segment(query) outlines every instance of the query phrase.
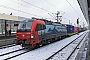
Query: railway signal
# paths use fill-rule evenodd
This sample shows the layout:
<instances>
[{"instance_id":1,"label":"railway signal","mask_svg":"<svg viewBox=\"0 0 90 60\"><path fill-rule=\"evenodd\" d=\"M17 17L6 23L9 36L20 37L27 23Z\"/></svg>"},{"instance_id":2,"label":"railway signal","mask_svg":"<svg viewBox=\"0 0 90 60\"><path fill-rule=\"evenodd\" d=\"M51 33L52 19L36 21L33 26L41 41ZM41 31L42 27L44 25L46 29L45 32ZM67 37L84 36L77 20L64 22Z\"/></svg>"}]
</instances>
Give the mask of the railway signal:
<instances>
[{"instance_id":1,"label":"railway signal","mask_svg":"<svg viewBox=\"0 0 90 60\"><path fill-rule=\"evenodd\" d=\"M79 17L77 20L77 24L79 24Z\"/></svg>"},{"instance_id":2,"label":"railway signal","mask_svg":"<svg viewBox=\"0 0 90 60\"><path fill-rule=\"evenodd\" d=\"M78 32L79 34L79 19L78 17L77 22Z\"/></svg>"}]
</instances>

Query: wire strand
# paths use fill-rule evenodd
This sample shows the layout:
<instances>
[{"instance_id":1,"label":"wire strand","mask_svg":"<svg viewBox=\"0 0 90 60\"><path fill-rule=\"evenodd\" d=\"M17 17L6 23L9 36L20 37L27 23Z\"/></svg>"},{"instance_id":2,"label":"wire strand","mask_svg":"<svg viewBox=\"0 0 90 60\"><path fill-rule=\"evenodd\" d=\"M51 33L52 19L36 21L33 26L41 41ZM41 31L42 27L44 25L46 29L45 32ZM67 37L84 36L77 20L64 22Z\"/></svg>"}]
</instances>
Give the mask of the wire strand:
<instances>
[{"instance_id":1,"label":"wire strand","mask_svg":"<svg viewBox=\"0 0 90 60\"><path fill-rule=\"evenodd\" d=\"M31 2L24 1L26 0L20 0L25 3L33 6L40 9L50 13L52 13L52 12L40 7L30 3Z\"/></svg>"},{"instance_id":2,"label":"wire strand","mask_svg":"<svg viewBox=\"0 0 90 60\"><path fill-rule=\"evenodd\" d=\"M68 3L73 9L75 11L79 17L81 17L78 13L70 3L68 0L66 0Z\"/></svg>"},{"instance_id":3,"label":"wire strand","mask_svg":"<svg viewBox=\"0 0 90 60\"><path fill-rule=\"evenodd\" d=\"M0 7L7 8L5 9L10 9L16 11L24 13L35 16L40 17L42 16L35 15L24 11L20 10L10 7L3 5L0 4Z\"/></svg>"},{"instance_id":4,"label":"wire strand","mask_svg":"<svg viewBox=\"0 0 90 60\"><path fill-rule=\"evenodd\" d=\"M63 12L63 11L57 8L57 7L45 0L44 1L46 2L50 5L59 10L62 12ZM71 18L66 12L64 12L67 16ZM69 20L70 20L70 19L69 18Z\"/></svg>"},{"instance_id":5,"label":"wire strand","mask_svg":"<svg viewBox=\"0 0 90 60\"><path fill-rule=\"evenodd\" d=\"M45 10L45 9L32 4L27 2L27 1L22 0L24 3L29 4L35 7L47 12L52 13L49 11ZM17 2L13 0L9 0L15 3L17 3L24 6L31 8L31 7L28 6L24 4Z\"/></svg>"}]
</instances>

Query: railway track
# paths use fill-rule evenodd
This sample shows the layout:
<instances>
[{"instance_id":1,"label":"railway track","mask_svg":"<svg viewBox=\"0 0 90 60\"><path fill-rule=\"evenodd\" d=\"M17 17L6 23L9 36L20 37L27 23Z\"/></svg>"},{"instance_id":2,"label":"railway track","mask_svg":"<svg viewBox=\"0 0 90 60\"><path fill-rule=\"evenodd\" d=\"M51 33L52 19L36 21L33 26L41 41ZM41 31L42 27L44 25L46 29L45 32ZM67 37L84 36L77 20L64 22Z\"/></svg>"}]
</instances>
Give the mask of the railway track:
<instances>
[{"instance_id":1,"label":"railway track","mask_svg":"<svg viewBox=\"0 0 90 60\"><path fill-rule=\"evenodd\" d=\"M7 60L18 56L26 53L30 51L31 50L27 50L23 48L24 49L20 49L15 51L9 52L5 54L1 55L4 56L4 60ZM9 55L9 56L8 57L8 55Z\"/></svg>"},{"instance_id":2,"label":"railway track","mask_svg":"<svg viewBox=\"0 0 90 60\"><path fill-rule=\"evenodd\" d=\"M80 44L82 42L87 33L86 34L85 33L81 35L71 42L62 48L63 48L54 53L53 55L52 55L45 60L69 60L72 55L76 49L80 49L78 47ZM67 52L66 51L67 51ZM65 52L66 52L66 53Z\"/></svg>"},{"instance_id":3,"label":"railway track","mask_svg":"<svg viewBox=\"0 0 90 60\"><path fill-rule=\"evenodd\" d=\"M31 50L27 50L27 49L23 48L19 45L12 46L4 49L0 49L0 60L9 60L9 59L12 59L21 55L24 55L26 53L30 52ZM73 41L71 42L70 43L58 51L58 52L55 53L56 53L49 57L50 57L44 60L52 60L53 59L53 60L56 59L57 60L56 58L57 58L57 54L60 52L61 52L61 55L60 56L63 57L63 55L66 54L64 53L64 50L67 46L70 46L71 43L73 43L73 44L77 44L78 42L80 42L81 38L84 38L85 35L86 35L86 33L83 34L81 35ZM67 59L63 59L63 58L58 60L67 60ZM70 49L70 50L73 50L73 49ZM69 54L69 55L72 55L72 54ZM79 37L81 37L80 39ZM6 50L5 52L4 50ZM76 48L77 49L77 47ZM54 58L54 57L56 57ZM76 40L77 40L77 41ZM74 47L73 47L74 48ZM3 51L3 52L2 52ZM62 52L61 51L62 51ZM67 53L68 53L68 52ZM62 56L61 56L62 55ZM66 57L66 56L65 56ZM70 58L70 57L69 57Z\"/></svg>"},{"instance_id":4,"label":"railway track","mask_svg":"<svg viewBox=\"0 0 90 60\"><path fill-rule=\"evenodd\" d=\"M16 38L11 38L9 39L4 39L0 40L0 49L8 48L9 47L16 46L16 44L13 44L13 40Z\"/></svg>"},{"instance_id":5,"label":"railway track","mask_svg":"<svg viewBox=\"0 0 90 60\"><path fill-rule=\"evenodd\" d=\"M24 51L24 52L17 54L8 58L7 58L3 60L7 60L18 56L26 53L30 51Z\"/></svg>"},{"instance_id":6,"label":"railway track","mask_svg":"<svg viewBox=\"0 0 90 60\"><path fill-rule=\"evenodd\" d=\"M0 50L0 59L3 60L7 60L18 56L26 53L34 49L35 48L30 49L24 48L20 45L14 45L14 46L3 49ZM7 50L8 50L8 51L7 52ZM3 52L2 53L2 51L3 51Z\"/></svg>"},{"instance_id":7,"label":"railway track","mask_svg":"<svg viewBox=\"0 0 90 60\"><path fill-rule=\"evenodd\" d=\"M20 45L16 45L8 48L2 49L0 49L0 59L3 60L7 60L18 55L24 54L26 51L24 47L23 49Z\"/></svg>"},{"instance_id":8,"label":"railway track","mask_svg":"<svg viewBox=\"0 0 90 60\"><path fill-rule=\"evenodd\" d=\"M8 46L14 45L13 42L15 38L10 38L8 39L1 39L0 42L0 49L4 48Z\"/></svg>"},{"instance_id":9,"label":"railway track","mask_svg":"<svg viewBox=\"0 0 90 60\"><path fill-rule=\"evenodd\" d=\"M2 49L12 47L17 45L15 44L7 44L9 45L4 45L0 47L0 49Z\"/></svg>"},{"instance_id":10,"label":"railway track","mask_svg":"<svg viewBox=\"0 0 90 60\"><path fill-rule=\"evenodd\" d=\"M0 39L0 42L7 41L14 40L16 38L10 38L6 39Z\"/></svg>"},{"instance_id":11,"label":"railway track","mask_svg":"<svg viewBox=\"0 0 90 60\"><path fill-rule=\"evenodd\" d=\"M32 49L20 48L22 49L18 49L10 52L5 53L0 55L0 59L4 60L12 59L13 58L19 56L28 52L34 49L32 47ZM3 59L3 58L4 58L5 59Z\"/></svg>"}]
</instances>

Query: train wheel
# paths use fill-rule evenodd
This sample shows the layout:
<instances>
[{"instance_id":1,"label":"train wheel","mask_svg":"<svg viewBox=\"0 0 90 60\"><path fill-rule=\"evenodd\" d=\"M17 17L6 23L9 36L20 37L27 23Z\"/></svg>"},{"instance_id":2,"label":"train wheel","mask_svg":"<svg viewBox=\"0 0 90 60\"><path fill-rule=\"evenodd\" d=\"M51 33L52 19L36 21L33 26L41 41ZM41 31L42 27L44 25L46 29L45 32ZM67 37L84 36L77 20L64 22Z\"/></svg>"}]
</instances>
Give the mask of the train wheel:
<instances>
[{"instance_id":1,"label":"train wheel","mask_svg":"<svg viewBox=\"0 0 90 60\"><path fill-rule=\"evenodd\" d=\"M24 48L26 46L23 44L20 45Z\"/></svg>"},{"instance_id":2,"label":"train wheel","mask_svg":"<svg viewBox=\"0 0 90 60\"><path fill-rule=\"evenodd\" d=\"M49 42L52 40L48 39L48 44L52 42Z\"/></svg>"},{"instance_id":3,"label":"train wheel","mask_svg":"<svg viewBox=\"0 0 90 60\"><path fill-rule=\"evenodd\" d=\"M42 41L41 41L39 46L43 46L43 45Z\"/></svg>"},{"instance_id":4,"label":"train wheel","mask_svg":"<svg viewBox=\"0 0 90 60\"><path fill-rule=\"evenodd\" d=\"M34 45L33 47L30 43L30 45L22 44L22 47L29 50L33 50L34 49Z\"/></svg>"},{"instance_id":5,"label":"train wheel","mask_svg":"<svg viewBox=\"0 0 90 60\"><path fill-rule=\"evenodd\" d=\"M14 40L13 43L17 44L15 45L20 45L20 42L18 40Z\"/></svg>"},{"instance_id":6,"label":"train wheel","mask_svg":"<svg viewBox=\"0 0 90 60\"><path fill-rule=\"evenodd\" d=\"M30 44L28 47L29 50L33 50L35 47Z\"/></svg>"},{"instance_id":7,"label":"train wheel","mask_svg":"<svg viewBox=\"0 0 90 60\"><path fill-rule=\"evenodd\" d=\"M36 48L40 47L40 44L38 42L35 47Z\"/></svg>"}]
</instances>

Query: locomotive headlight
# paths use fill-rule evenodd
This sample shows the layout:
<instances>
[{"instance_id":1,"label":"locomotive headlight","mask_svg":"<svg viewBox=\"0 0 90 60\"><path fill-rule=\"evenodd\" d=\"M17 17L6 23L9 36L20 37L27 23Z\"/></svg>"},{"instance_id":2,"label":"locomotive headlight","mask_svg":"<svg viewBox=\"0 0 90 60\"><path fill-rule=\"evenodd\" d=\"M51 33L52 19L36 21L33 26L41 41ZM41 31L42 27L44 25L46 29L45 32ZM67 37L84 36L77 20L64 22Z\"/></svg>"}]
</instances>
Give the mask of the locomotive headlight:
<instances>
[{"instance_id":1,"label":"locomotive headlight","mask_svg":"<svg viewBox=\"0 0 90 60\"><path fill-rule=\"evenodd\" d=\"M34 34L31 34L31 38L34 38Z\"/></svg>"}]
</instances>

